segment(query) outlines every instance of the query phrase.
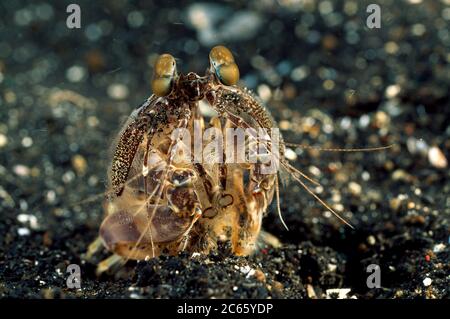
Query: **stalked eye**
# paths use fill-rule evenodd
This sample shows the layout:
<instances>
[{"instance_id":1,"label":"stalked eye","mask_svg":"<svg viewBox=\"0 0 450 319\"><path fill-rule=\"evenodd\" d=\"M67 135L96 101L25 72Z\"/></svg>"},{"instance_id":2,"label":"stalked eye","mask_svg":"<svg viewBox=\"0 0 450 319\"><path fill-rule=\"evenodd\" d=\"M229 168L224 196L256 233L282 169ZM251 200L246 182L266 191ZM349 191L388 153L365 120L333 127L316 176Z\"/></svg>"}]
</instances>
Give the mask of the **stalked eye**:
<instances>
[{"instance_id":1,"label":"stalked eye","mask_svg":"<svg viewBox=\"0 0 450 319\"><path fill-rule=\"evenodd\" d=\"M152 89L154 94L158 96L165 96L169 94L172 89L174 79L177 75L176 68L176 62L173 56L169 54L161 54L157 59L154 68L153 78L151 83Z\"/></svg>"},{"instance_id":2,"label":"stalked eye","mask_svg":"<svg viewBox=\"0 0 450 319\"><path fill-rule=\"evenodd\" d=\"M211 50L210 55L210 59L211 69L216 75L221 82L226 85L234 85L238 82L239 78L239 70L234 60L234 58L230 50L223 46L216 46Z\"/></svg>"}]
</instances>

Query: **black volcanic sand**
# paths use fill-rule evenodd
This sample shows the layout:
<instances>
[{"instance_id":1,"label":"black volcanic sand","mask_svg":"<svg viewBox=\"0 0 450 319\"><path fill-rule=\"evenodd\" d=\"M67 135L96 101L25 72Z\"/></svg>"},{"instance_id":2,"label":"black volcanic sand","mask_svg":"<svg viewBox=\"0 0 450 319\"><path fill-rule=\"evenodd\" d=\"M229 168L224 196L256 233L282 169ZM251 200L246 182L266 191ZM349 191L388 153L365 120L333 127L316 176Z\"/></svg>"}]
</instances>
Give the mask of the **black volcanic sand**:
<instances>
[{"instance_id":1,"label":"black volcanic sand","mask_svg":"<svg viewBox=\"0 0 450 319\"><path fill-rule=\"evenodd\" d=\"M450 8L437 0L412 5L405 2L379 1L382 8L382 28L372 30L365 27L366 5L359 1L336 5L326 1L314 1L303 7L281 7L270 0L194 6L187 2L164 1L164 5L141 1L142 7L132 6L123 1L111 1L105 6L92 2L79 2L82 8L82 29L66 29L65 2L29 4L18 1L3 1L0 5L0 296L19 298L289 298L326 297L328 289L352 289L346 297L367 298L449 298L449 237L450 191L448 163L450 156L450 36L449 32ZM393 144L391 149L377 152L355 153L316 152L297 149L294 165L320 181L323 188L308 184L353 224L355 230L340 223L303 189L291 181L281 191L281 207L289 232L284 229L272 205L263 227L282 241L282 248L261 247L252 257L231 257L227 243L208 256L190 256L186 254L129 264L115 275L95 278L95 266L82 260L81 255L96 236L102 216L101 194L105 188L111 141L128 115L149 95L150 66L156 53L169 52L178 58L181 70L200 72L207 67L207 56L215 38L233 49L245 84L267 102L287 141L326 147L370 147ZM81 265L82 289L66 289L66 267L73 263ZM381 270L381 288L368 289L366 266L377 263ZM205 17L213 23L208 31ZM200 33L192 25L203 26Z\"/></svg>"}]
</instances>

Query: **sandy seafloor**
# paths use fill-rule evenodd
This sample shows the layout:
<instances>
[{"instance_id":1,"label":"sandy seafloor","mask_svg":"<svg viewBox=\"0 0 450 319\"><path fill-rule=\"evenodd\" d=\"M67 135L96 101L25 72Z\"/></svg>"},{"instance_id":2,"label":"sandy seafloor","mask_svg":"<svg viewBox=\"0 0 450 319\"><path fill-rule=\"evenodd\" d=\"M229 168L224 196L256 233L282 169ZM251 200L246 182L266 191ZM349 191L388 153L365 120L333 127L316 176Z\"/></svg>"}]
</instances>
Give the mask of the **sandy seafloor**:
<instances>
[{"instance_id":1,"label":"sandy seafloor","mask_svg":"<svg viewBox=\"0 0 450 319\"><path fill-rule=\"evenodd\" d=\"M177 1L78 1L82 10L82 29L69 29L65 26L67 1L42 2L1 1L0 10L0 296L18 298L316 298L337 297L328 289L340 289L341 295L353 298L449 298L449 237L450 189L448 163L450 152L450 3L446 1L378 1L382 10L381 29L368 29L365 25L367 3L375 1L242 1L211 4ZM95 266L82 260L81 255L97 234L102 215L101 193L105 191L110 143L131 111L150 95L151 66L157 53L168 52L177 57L180 71L202 72L208 65L208 51L217 43L226 44L235 54L242 76L242 84L255 91L271 110L287 141L325 147L369 147L394 144L393 148L381 152L358 153L313 152L294 148L290 155L295 166L321 181L320 195L354 225L354 230L342 224L294 182L284 186L281 193L281 208L290 232L284 229L272 205L263 227L283 241L282 249L264 248L247 258L230 256L226 244L209 256L192 257L187 254L130 264L115 276L95 277ZM66 284L66 266L79 263L82 274L81 289L67 289ZM381 270L381 288L368 289L366 266L377 263Z\"/></svg>"}]
</instances>

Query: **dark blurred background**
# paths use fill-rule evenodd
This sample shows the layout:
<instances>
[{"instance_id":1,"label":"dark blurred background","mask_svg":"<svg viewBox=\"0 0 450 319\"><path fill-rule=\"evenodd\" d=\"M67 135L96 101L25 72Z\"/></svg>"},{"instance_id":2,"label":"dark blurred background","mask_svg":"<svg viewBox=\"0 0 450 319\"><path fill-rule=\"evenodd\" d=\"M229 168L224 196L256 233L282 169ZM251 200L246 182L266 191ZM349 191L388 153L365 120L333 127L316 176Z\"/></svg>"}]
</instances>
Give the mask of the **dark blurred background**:
<instances>
[{"instance_id":1,"label":"dark blurred background","mask_svg":"<svg viewBox=\"0 0 450 319\"><path fill-rule=\"evenodd\" d=\"M270 254L263 258L268 276L277 268L285 275L272 275L287 288L278 297L306 297L304 285L309 282L324 298L326 289L347 286L367 297L448 297L448 219L450 213L448 159L450 148L450 2L425 0L380 1L272 0L199 2L195 1L1 1L0 6L0 226L0 295L21 297L58 296L71 293L54 287L63 285L64 268L70 262L80 262L80 254L95 236L102 216L101 200L105 187L111 141L128 115L151 94L150 83L153 62L158 54L167 52L176 57L179 71L203 73L208 66L208 52L215 44L224 44L233 51L241 72L241 84L253 90L269 106L287 141L327 147L363 147L396 144L392 149L375 153L335 154L311 152L293 148L289 158L298 166L324 184L317 192L355 225L356 231L345 228L296 185L289 184L282 195L282 208L291 231L286 233L274 213L268 215L265 227L289 245L313 245L306 260L283 256L293 267L283 273ZM368 291L363 280L365 265L372 262L383 264L386 290ZM69 29L66 25L67 7L72 2L81 7L81 29ZM367 5L377 3L381 9L381 28L369 29L366 24ZM330 269L314 259L337 260L343 265L332 273L342 279L324 283ZM117 296L127 297L130 280L108 288ZM107 296L91 274L92 286L85 296ZM224 287L219 297L256 296ZM178 297L191 296L187 291L167 295L156 290L147 296ZM432 285L423 284L434 273ZM200 288L198 297L210 296Z\"/></svg>"}]
</instances>

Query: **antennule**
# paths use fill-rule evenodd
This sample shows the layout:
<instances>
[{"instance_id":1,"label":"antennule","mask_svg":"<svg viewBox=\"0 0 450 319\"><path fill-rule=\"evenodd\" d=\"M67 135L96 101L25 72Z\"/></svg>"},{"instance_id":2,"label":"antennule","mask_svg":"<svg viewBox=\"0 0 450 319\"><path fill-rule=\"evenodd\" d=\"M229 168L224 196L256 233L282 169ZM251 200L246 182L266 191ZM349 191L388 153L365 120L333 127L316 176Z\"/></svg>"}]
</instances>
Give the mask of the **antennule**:
<instances>
[{"instance_id":1,"label":"antennule","mask_svg":"<svg viewBox=\"0 0 450 319\"><path fill-rule=\"evenodd\" d=\"M363 152L378 151L387 149L391 148L396 144L392 144L385 146L366 148L323 148L319 146L312 146L308 145L291 143L285 142L284 144L287 146L298 147L304 149L323 151L330 152Z\"/></svg>"}]
</instances>

